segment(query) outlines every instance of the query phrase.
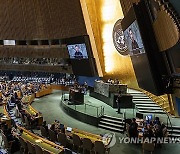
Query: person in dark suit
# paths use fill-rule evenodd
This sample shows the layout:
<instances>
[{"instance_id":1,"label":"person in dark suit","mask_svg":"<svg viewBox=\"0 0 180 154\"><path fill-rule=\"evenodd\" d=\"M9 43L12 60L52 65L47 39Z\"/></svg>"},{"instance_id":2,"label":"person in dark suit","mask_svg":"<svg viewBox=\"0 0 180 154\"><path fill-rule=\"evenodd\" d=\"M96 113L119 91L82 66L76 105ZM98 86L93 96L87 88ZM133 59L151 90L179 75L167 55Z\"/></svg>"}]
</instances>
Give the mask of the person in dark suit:
<instances>
[{"instance_id":1,"label":"person in dark suit","mask_svg":"<svg viewBox=\"0 0 180 154\"><path fill-rule=\"evenodd\" d=\"M132 138L137 137L138 137L138 123L137 125L136 120L137 119L133 118L131 123L129 127L129 134L131 138L134 137Z\"/></svg>"},{"instance_id":2,"label":"person in dark suit","mask_svg":"<svg viewBox=\"0 0 180 154\"><path fill-rule=\"evenodd\" d=\"M116 100L118 111L117 109L118 114L122 114L120 111L120 105L121 101L120 103L121 100L120 100L122 96L121 92L119 92L119 93Z\"/></svg>"},{"instance_id":3,"label":"person in dark suit","mask_svg":"<svg viewBox=\"0 0 180 154\"><path fill-rule=\"evenodd\" d=\"M42 126L42 128L43 126L48 133L48 126L46 125L46 121L43 121Z\"/></svg>"},{"instance_id":4,"label":"person in dark suit","mask_svg":"<svg viewBox=\"0 0 180 154\"><path fill-rule=\"evenodd\" d=\"M78 59L82 59L83 57L83 55L80 51L79 46L76 45L75 48L75 52L74 57Z\"/></svg>"},{"instance_id":5,"label":"person in dark suit","mask_svg":"<svg viewBox=\"0 0 180 154\"><path fill-rule=\"evenodd\" d=\"M131 28L129 30L129 35L131 42L132 50L132 54L139 54L140 53L139 46L136 40L135 39L134 33L133 32Z\"/></svg>"}]
</instances>

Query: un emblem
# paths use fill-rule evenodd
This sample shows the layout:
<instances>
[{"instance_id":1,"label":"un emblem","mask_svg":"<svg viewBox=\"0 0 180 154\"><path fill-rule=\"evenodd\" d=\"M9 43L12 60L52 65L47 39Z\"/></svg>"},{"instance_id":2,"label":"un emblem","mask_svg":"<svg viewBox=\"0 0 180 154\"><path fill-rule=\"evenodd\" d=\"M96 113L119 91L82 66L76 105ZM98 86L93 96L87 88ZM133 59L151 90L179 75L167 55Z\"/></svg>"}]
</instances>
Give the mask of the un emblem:
<instances>
[{"instance_id":1,"label":"un emblem","mask_svg":"<svg viewBox=\"0 0 180 154\"><path fill-rule=\"evenodd\" d=\"M123 55L127 55L129 54L128 51L127 45L126 45L123 33L121 26L121 19L119 19L115 24L113 30L113 42L116 49L119 53Z\"/></svg>"}]
</instances>

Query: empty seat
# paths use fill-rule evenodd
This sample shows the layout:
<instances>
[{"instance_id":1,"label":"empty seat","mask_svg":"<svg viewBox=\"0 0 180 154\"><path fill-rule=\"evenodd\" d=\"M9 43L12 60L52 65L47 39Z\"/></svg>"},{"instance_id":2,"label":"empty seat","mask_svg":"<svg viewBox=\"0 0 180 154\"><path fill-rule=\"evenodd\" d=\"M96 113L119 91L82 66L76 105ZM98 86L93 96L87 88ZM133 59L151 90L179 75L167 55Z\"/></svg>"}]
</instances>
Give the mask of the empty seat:
<instances>
[{"instance_id":1,"label":"empty seat","mask_svg":"<svg viewBox=\"0 0 180 154\"><path fill-rule=\"evenodd\" d=\"M48 132L49 132L49 136L51 141L56 142L57 140L57 136L55 132L49 129Z\"/></svg>"},{"instance_id":2,"label":"empty seat","mask_svg":"<svg viewBox=\"0 0 180 154\"><path fill-rule=\"evenodd\" d=\"M20 136L19 139L21 146L22 151L23 149L23 153L26 153L28 149L26 141Z\"/></svg>"},{"instance_id":3,"label":"empty seat","mask_svg":"<svg viewBox=\"0 0 180 154\"><path fill-rule=\"evenodd\" d=\"M43 154L53 154L53 153L49 151L44 149L43 152Z\"/></svg>"},{"instance_id":4,"label":"empty seat","mask_svg":"<svg viewBox=\"0 0 180 154\"><path fill-rule=\"evenodd\" d=\"M58 142L60 142L62 146L66 147L68 142L67 143L67 139L66 134L62 133L59 133L58 136Z\"/></svg>"},{"instance_id":5,"label":"empty seat","mask_svg":"<svg viewBox=\"0 0 180 154\"><path fill-rule=\"evenodd\" d=\"M43 151L41 147L37 145L35 145L35 150L36 154L43 154Z\"/></svg>"},{"instance_id":6,"label":"empty seat","mask_svg":"<svg viewBox=\"0 0 180 154\"><path fill-rule=\"evenodd\" d=\"M44 127L42 126L40 127L41 135L47 138L48 137L48 133Z\"/></svg>"},{"instance_id":7,"label":"empty seat","mask_svg":"<svg viewBox=\"0 0 180 154\"><path fill-rule=\"evenodd\" d=\"M78 148L79 151L82 146L82 142L79 136L75 134L73 134L73 146Z\"/></svg>"},{"instance_id":8,"label":"empty seat","mask_svg":"<svg viewBox=\"0 0 180 154\"><path fill-rule=\"evenodd\" d=\"M102 154L109 153L110 149L109 148L105 148L105 147L103 143L104 142L99 141L95 141L94 145L94 149L95 153Z\"/></svg>"},{"instance_id":9,"label":"empty seat","mask_svg":"<svg viewBox=\"0 0 180 154\"><path fill-rule=\"evenodd\" d=\"M93 146L93 144L91 140L87 138L83 138L83 152L87 151L92 152Z\"/></svg>"},{"instance_id":10,"label":"empty seat","mask_svg":"<svg viewBox=\"0 0 180 154\"><path fill-rule=\"evenodd\" d=\"M28 141L27 140L28 152L30 154L36 154L35 150L35 146L31 143Z\"/></svg>"}]
</instances>

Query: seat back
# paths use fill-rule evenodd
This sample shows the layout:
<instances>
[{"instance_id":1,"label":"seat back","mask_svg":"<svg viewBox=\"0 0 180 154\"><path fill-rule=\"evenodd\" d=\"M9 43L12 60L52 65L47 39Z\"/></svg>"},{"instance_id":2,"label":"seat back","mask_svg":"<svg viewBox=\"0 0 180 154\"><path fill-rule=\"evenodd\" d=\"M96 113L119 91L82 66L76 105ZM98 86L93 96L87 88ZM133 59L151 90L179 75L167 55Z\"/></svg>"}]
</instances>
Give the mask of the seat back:
<instances>
[{"instance_id":1,"label":"seat back","mask_svg":"<svg viewBox=\"0 0 180 154\"><path fill-rule=\"evenodd\" d=\"M49 132L49 136L51 141L56 142L57 140L57 136L55 132L50 129L47 131Z\"/></svg>"},{"instance_id":2,"label":"seat back","mask_svg":"<svg viewBox=\"0 0 180 154\"><path fill-rule=\"evenodd\" d=\"M37 145L35 145L35 150L36 154L43 154L43 151L41 147Z\"/></svg>"},{"instance_id":3,"label":"seat back","mask_svg":"<svg viewBox=\"0 0 180 154\"><path fill-rule=\"evenodd\" d=\"M28 152L31 154L35 154L35 146L28 141L27 140Z\"/></svg>"},{"instance_id":4,"label":"seat back","mask_svg":"<svg viewBox=\"0 0 180 154\"><path fill-rule=\"evenodd\" d=\"M105 148L103 142L99 141L95 141L94 146L94 151L98 153L99 154L104 154L105 152Z\"/></svg>"},{"instance_id":5,"label":"seat back","mask_svg":"<svg viewBox=\"0 0 180 154\"><path fill-rule=\"evenodd\" d=\"M53 153L49 151L44 149L43 152L43 154L51 154Z\"/></svg>"},{"instance_id":6,"label":"seat back","mask_svg":"<svg viewBox=\"0 0 180 154\"><path fill-rule=\"evenodd\" d=\"M23 123L25 123L25 121L24 117L20 112L19 114Z\"/></svg>"},{"instance_id":7,"label":"seat back","mask_svg":"<svg viewBox=\"0 0 180 154\"><path fill-rule=\"evenodd\" d=\"M63 145L65 148L67 145L67 138L65 134L63 133L59 133L58 136L58 142L62 143L60 144Z\"/></svg>"},{"instance_id":8,"label":"seat back","mask_svg":"<svg viewBox=\"0 0 180 154\"><path fill-rule=\"evenodd\" d=\"M24 139L20 136L19 139L21 146L23 149L27 149L27 144Z\"/></svg>"},{"instance_id":9,"label":"seat back","mask_svg":"<svg viewBox=\"0 0 180 154\"><path fill-rule=\"evenodd\" d=\"M87 138L83 138L83 149L85 149L89 151L91 151L93 147L93 144L91 140Z\"/></svg>"},{"instance_id":10,"label":"seat back","mask_svg":"<svg viewBox=\"0 0 180 154\"><path fill-rule=\"evenodd\" d=\"M40 127L41 133L41 135L45 137L48 137L48 133L44 127L42 126Z\"/></svg>"},{"instance_id":11,"label":"seat back","mask_svg":"<svg viewBox=\"0 0 180 154\"><path fill-rule=\"evenodd\" d=\"M80 147L82 144L82 142L79 136L75 134L73 134L73 144L76 146Z\"/></svg>"},{"instance_id":12,"label":"seat back","mask_svg":"<svg viewBox=\"0 0 180 154\"><path fill-rule=\"evenodd\" d=\"M2 139L4 142L5 149L9 148L10 146L6 136L5 137L4 133L2 133Z\"/></svg>"},{"instance_id":13,"label":"seat back","mask_svg":"<svg viewBox=\"0 0 180 154\"><path fill-rule=\"evenodd\" d=\"M65 154L73 154L73 153L70 149L66 148L63 150L65 150Z\"/></svg>"},{"instance_id":14,"label":"seat back","mask_svg":"<svg viewBox=\"0 0 180 154\"><path fill-rule=\"evenodd\" d=\"M25 123L27 128L31 128L29 127L31 126L27 117L25 116L24 115Z\"/></svg>"}]
</instances>

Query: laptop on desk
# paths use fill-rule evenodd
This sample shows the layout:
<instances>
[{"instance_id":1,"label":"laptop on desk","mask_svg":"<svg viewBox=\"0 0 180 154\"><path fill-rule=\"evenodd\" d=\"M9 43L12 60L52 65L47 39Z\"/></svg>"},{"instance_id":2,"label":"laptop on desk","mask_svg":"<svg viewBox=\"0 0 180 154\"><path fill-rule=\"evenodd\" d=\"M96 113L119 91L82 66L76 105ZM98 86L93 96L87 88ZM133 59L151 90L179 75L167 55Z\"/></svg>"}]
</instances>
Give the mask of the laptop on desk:
<instances>
[{"instance_id":1,"label":"laptop on desk","mask_svg":"<svg viewBox=\"0 0 180 154\"><path fill-rule=\"evenodd\" d=\"M71 127L67 127L66 129L69 133L70 131L71 133L72 129Z\"/></svg>"}]
</instances>

